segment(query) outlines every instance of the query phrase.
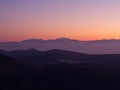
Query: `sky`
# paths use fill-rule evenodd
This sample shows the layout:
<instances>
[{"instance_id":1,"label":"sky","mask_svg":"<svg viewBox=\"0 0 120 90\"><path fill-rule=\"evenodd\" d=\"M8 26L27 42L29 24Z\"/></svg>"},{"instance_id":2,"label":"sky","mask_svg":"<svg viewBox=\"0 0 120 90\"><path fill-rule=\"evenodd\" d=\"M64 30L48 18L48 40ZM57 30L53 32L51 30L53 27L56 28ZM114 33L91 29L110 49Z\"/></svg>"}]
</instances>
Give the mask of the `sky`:
<instances>
[{"instance_id":1,"label":"sky","mask_svg":"<svg viewBox=\"0 0 120 90\"><path fill-rule=\"evenodd\" d=\"M0 41L18 41L31 38L54 39L52 38L55 38L64 37L81 40L88 40L109 39L120 39L120 0L0 0Z\"/></svg>"}]
</instances>

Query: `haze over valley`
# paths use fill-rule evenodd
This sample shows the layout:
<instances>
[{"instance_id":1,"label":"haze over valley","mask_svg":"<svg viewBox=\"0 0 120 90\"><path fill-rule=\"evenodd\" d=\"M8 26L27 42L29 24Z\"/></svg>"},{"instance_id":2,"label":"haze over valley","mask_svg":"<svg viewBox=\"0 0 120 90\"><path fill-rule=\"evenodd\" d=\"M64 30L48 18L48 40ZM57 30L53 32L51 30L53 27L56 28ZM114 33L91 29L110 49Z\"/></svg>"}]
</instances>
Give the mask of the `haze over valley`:
<instances>
[{"instance_id":1,"label":"haze over valley","mask_svg":"<svg viewBox=\"0 0 120 90\"><path fill-rule=\"evenodd\" d=\"M120 90L120 0L0 0L0 90Z\"/></svg>"},{"instance_id":2,"label":"haze over valley","mask_svg":"<svg viewBox=\"0 0 120 90\"><path fill-rule=\"evenodd\" d=\"M0 49L7 50L25 50L33 48L38 50L43 51L54 49L59 49L72 51L85 53L92 54L120 54L120 40L118 39L109 39L99 40L83 41L73 39L65 38L58 38L56 39L50 39L46 40L40 39L31 39L25 40L18 42L1 42L0 45Z\"/></svg>"}]
</instances>

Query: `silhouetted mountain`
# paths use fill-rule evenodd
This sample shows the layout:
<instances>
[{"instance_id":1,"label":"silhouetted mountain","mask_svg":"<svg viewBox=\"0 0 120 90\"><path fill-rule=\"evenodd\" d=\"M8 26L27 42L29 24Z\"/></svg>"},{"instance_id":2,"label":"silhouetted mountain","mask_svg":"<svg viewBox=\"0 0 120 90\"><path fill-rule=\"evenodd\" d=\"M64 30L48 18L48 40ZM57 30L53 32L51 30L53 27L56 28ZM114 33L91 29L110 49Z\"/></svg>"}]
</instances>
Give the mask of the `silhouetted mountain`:
<instances>
[{"instance_id":1,"label":"silhouetted mountain","mask_svg":"<svg viewBox=\"0 0 120 90\"><path fill-rule=\"evenodd\" d=\"M0 90L76 90L74 89L82 90L86 90L90 89L95 90L120 90L120 74L119 69L114 68L114 67L107 64L97 63L93 62L89 62L90 61L98 60L96 61L98 62L105 61L106 59L111 61L112 60L119 59L119 55L89 55L81 53L72 52L70 51L60 50L56 49L43 52L33 49L29 49L31 50L23 50L9 51L5 51L1 50L2 52L6 52L8 54L4 55L0 53L0 83L1 85ZM47 63L49 62L49 63L49 64L44 65L37 65L38 63L35 65L29 63L25 63L22 61L18 59L20 59L19 57L25 58L24 56L32 57L33 62L36 61L34 54L35 55L36 53L39 57L39 61L42 60ZM72 59L73 60L77 62L77 63L69 63L63 61L59 62L55 60L59 60L57 59L68 61ZM10 53L16 56L12 57L13 56L6 56ZM81 60L89 61L88 62L82 62L81 61ZM52 63L50 65L50 61L55 63ZM15 55L21 54L18 56ZM77 61L79 60L79 64Z\"/></svg>"},{"instance_id":2,"label":"silhouetted mountain","mask_svg":"<svg viewBox=\"0 0 120 90\"><path fill-rule=\"evenodd\" d=\"M43 42L45 40L39 39L30 39L21 41L22 43L27 42L25 43L30 42Z\"/></svg>"},{"instance_id":3,"label":"silhouetted mountain","mask_svg":"<svg viewBox=\"0 0 120 90\"><path fill-rule=\"evenodd\" d=\"M9 63L13 62L13 59L16 63L15 59L16 60L15 58L1 54L0 55L0 65L4 65L5 63Z\"/></svg>"},{"instance_id":4,"label":"silhouetted mountain","mask_svg":"<svg viewBox=\"0 0 120 90\"><path fill-rule=\"evenodd\" d=\"M19 50L9 51L5 51L1 50L0 53L3 54L17 58L19 60L26 61L28 62L41 64L44 63L54 63L64 61L70 61L68 62L73 61L79 59L85 56L87 56L87 54L72 52L73 51L68 51L56 49L51 50L42 52L35 49L30 49L28 50Z\"/></svg>"},{"instance_id":5,"label":"silhouetted mountain","mask_svg":"<svg viewBox=\"0 0 120 90\"><path fill-rule=\"evenodd\" d=\"M33 76L35 76L37 72L37 71L39 68L31 64L29 64L22 62L18 61L17 59L10 56L5 56L7 55L0 54L0 90L24 90L24 89L29 87L29 86L32 81Z\"/></svg>"},{"instance_id":6,"label":"silhouetted mountain","mask_svg":"<svg viewBox=\"0 0 120 90\"><path fill-rule=\"evenodd\" d=\"M80 53L71 51L62 50L56 49L46 51L42 52L44 51L39 51L35 49L31 49L27 50L21 50L7 51L1 50L0 53L2 54L6 54L4 55L10 56L15 58L19 61L21 61L29 63L41 65L40 64L56 63L62 62L67 63L91 63L104 64L119 68L120 68L120 54L96 54L96 55Z\"/></svg>"},{"instance_id":7,"label":"silhouetted mountain","mask_svg":"<svg viewBox=\"0 0 120 90\"><path fill-rule=\"evenodd\" d=\"M50 39L46 40L40 39L31 39L25 40L18 42L1 42L0 45L0 49L7 50L25 50L29 49L34 48L41 51L45 51L53 49L59 49L73 51L78 52L82 52L90 54L120 54L120 40L118 39L102 40L96 40L86 41L82 41L66 38L62 37L64 38Z\"/></svg>"},{"instance_id":8,"label":"silhouetted mountain","mask_svg":"<svg viewBox=\"0 0 120 90\"><path fill-rule=\"evenodd\" d=\"M81 90L86 90L90 89L95 90L119 90L120 79L119 75L120 76L118 72L111 68L106 66L93 63L75 64L68 64L64 63L52 64L46 65L41 68L37 67L38 68L29 65L20 63L21 64L15 63L14 62L15 67L12 66L12 64L8 64L9 63L5 61L4 63L5 63L12 67L13 68L9 68L6 66L2 66L0 69L0 83L1 85L0 90L72 90L77 89ZM1 57L5 57L3 60L6 60L6 57L7 57L7 59L11 59L11 57L6 56L4 56L0 55L0 59ZM13 62L12 59L11 62ZM24 65L24 69L23 67Z\"/></svg>"}]
</instances>

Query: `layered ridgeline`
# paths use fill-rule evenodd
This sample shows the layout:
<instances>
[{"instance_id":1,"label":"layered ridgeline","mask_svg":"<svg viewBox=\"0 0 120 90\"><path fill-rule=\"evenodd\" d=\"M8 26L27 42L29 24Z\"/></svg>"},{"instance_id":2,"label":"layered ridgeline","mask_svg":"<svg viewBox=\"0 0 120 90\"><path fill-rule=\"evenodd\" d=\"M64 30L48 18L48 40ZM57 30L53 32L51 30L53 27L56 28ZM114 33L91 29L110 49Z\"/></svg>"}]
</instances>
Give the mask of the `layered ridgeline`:
<instances>
[{"instance_id":1,"label":"layered ridgeline","mask_svg":"<svg viewBox=\"0 0 120 90\"><path fill-rule=\"evenodd\" d=\"M77 89L82 90L90 90L88 89L97 90L120 90L120 86L119 88L120 82L120 71L119 67L114 67L117 66L113 64L113 60L117 63L119 64L120 56L120 55L91 55L61 50L51 50L43 52L42 52L32 49L29 50L25 50L7 51L0 51L0 52L4 54L0 54L0 83L1 85L0 90L73 90ZM96 62L92 62L96 60L98 61ZM24 62L25 60L26 58L26 62Z\"/></svg>"},{"instance_id":2,"label":"layered ridgeline","mask_svg":"<svg viewBox=\"0 0 120 90\"><path fill-rule=\"evenodd\" d=\"M29 49L27 50L14 50L12 51L0 50L0 54L3 54L8 56L13 57L19 61L35 64L41 65L42 64L61 63L89 63L104 64L110 66L116 67L120 67L120 54L88 54L76 52L63 50L58 49L54 49L46 51L41 51L34 49Z\"/></svg>"},{"instance_id":3,"label":"layered ridgeline","mask_svg":"<svg viewBox=\"0 0 120 90\"><path fill-rule=\"evenodd\" d=\"M22 50L20 49L24 50L32 48L34 48L38 50L43 51L54 49L60 49L73 51L78 52L82 52L90 54L120 54L120 41L119 39L103 40L87 41L82 41L76 40L65 38L60 38L56 39L51 39L47 40L39 39L31 39L25 40L18 42L1 42L0 45L0 49L9 50Z\"/></svg>"}]
</instances>

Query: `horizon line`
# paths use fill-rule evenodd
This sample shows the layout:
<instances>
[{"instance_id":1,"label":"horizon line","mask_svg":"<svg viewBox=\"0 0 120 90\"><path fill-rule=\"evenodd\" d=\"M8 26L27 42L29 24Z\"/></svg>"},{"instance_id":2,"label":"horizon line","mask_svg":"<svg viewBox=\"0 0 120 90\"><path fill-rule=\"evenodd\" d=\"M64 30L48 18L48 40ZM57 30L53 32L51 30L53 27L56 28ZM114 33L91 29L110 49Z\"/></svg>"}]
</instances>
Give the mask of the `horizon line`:
<instances>
[{"instance_id":1,"label":"horizon line","mask_svg":"<svg viewBox=\"0 0 120 90\"><path fill-rule=\"evenodd\" d=\"M65 37L59 37L57 38L52 38L48 39L38 38L30 38L16 41L0 41L1 43L14 42L21 42L27 40L25 41L30 40L45 40L43 41L51 40L55 40L59 39L57 40L62 39L67 39L79 41L84 41L82 42L87 41L85 42L90 41L95 41L108 40L120 40L120 37L119 39L117 38L104 39L95 39L91 40L93 39L89 40L83 40L71 38Z\"/></svg>"}]
</instances>

